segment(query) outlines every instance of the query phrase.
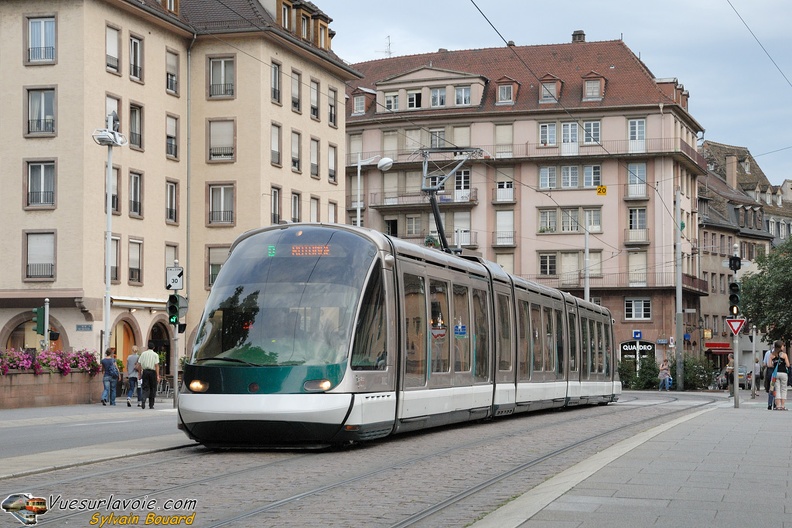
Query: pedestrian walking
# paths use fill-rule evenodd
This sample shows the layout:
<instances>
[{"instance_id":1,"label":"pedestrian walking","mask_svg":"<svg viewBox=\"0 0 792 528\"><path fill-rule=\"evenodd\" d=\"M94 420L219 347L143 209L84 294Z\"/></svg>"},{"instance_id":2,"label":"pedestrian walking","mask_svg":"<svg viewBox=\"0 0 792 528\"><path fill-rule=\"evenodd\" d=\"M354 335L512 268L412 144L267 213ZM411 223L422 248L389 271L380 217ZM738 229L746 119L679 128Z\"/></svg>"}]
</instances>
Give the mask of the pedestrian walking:
<instances>
[{"instance_id":1,"label":"pedestrian walking","mask_svg":"<svg viewBox=\"0 0 792 528\"><path fill-rule=\"evenodd\" d=\"M754 399L756 398L756 394L758 383L760 382L762 375L762 365L760 362L758 357L755 357L755 361L753 369L751 388L751 398Z\"/></svg>"},{"instance_id":2,"label":"pedestrian walking","mask_svg":"<svg viewBox=\"0 0 792 528\"><path fill-rule=\"evenodd\" d=\"M724 370L724 376L725 376L729 394L729 398L734 396L734 378L733 380L734 372L734 358L733 353L728 353L728 362Z\"/></svg>"},{"instance_id":3,"label":"pedestrian walking","mask_svg":"<svg viewBox=\"0 0 792 528\"><path fill-rule=\"evenodd\" d=\"M136 394L137 405L139 406L141 399L141 391L138 387L138 380L140 376L138 363L139 355L137 346L133 345L131 354L127 357L127 377L128 381L127 402L127 406L131 408L131 398Z\"/></svg>"},{"instance_id":4,"label":"pedestrian walking","mask_svg":"<svg viewBox=\"0 0 792 528\"><path fill-rule=\"evenodd\" d=\"M140 403L140 408L145 408L147 399L149 403L149 410L154 408L157 384L159 379L159 356L152 348L147 348L140 356L138 360L142 373L143 384L142 387L142 399Z\"/></svg>"},{"instance_id":5,"label":"pedestrian walking","mask_svg":"<svg viewBox=\"0 0 792 528\"><path fill-rule=\"evenodd\" d=\"M790 361L788 356L784 349L784 344L780 341L776 341L775 345L776 353L774 356L774 363L773 367L776 372L775 391L775 409L786 411L785 404L787 393L787 388L788 374L790 366Z\"/></svg>"},{"instance_id":6,"label":"pedestrian walking","mask_svg":"<svg viewBox=\"0 0 792 528\"><path fill-rule=\"evenodd\" d=\"M112 356L112 350L108 348L105 353L105 358L101 359L101 363L103 374L103 382L102 405L107 405L108 403L112 406L116 405L116 399L117 383L120 376L116 361Z\"/></svg>"},{"instance_id":7,"label":"pedestrian walking","mask_svg":"<svg viewBox=\"0 0 792 528\"><path fill-rule=\"evenodd\" d=\"M764 371L764 384L765 390L768 395L768 404L767 406L768 410L772 410L774 402L774 392L771 388L772 359L774 351L774 345L772 345L765 353L762 364Z\"/></svg>"}]
</instances>

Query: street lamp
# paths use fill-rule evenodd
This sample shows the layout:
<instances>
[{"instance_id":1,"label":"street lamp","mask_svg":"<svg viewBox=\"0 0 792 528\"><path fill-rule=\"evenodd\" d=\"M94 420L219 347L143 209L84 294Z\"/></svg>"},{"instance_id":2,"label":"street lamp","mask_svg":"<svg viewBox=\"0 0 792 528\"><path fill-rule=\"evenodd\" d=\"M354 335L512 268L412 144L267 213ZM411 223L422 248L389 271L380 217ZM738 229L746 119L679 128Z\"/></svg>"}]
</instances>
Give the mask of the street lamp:
<instances>
[{"instance_id":1,"label":"street lamp","mask_svg":"<svg viewBox=\"0 0 792 528\"><path fill-rule=\"evenodd\" d=\"M107 116L106 129L95 129L91 136L98 145L107 146L106 193L106 229L105 252L105 290L103 316L104 320L104 334L100 357L109 348L110 338L110 306L111 262L112 210L112 161L113 147L127 145L127 139L118 132L119 124L118 114L114 111Z\"/></svg>"},{"instance_id":2,"label":"street lamp","mask_svg":"<svg viewBox=\"0 0 792 528\"><path fill-rule=\"evenodd\" d=\"M357 216L356 218L357 222L356 224L359 228L361 224L361 169L362 165L370 163L374 161L378 158L381 158L377 165L379 170L384 172L390 170L393 164L393 159L386 157L381 157L379 154L361 161L361 154L358 152L357 165L357 199L356 208Z\"/></svg>"}]
</instances>

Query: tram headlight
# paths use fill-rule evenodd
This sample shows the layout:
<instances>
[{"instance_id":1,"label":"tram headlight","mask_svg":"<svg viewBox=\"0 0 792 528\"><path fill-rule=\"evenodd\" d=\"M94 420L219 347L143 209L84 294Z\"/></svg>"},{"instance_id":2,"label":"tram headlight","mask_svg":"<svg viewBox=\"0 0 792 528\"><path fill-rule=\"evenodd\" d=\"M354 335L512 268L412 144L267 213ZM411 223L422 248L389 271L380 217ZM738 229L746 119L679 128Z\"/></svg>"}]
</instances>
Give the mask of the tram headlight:
<instances>
[{"instance_id":1,"label":"tram headlight","mask_svg":"<svg viewBox=\"0 0 792 528\"><path fill-rule=\"evenodd\" d=\"M189 383L188 387L191 392L199 393L203 393L207 391L209 387L208 383L198 379L194 379Z\"/></svg>"},{"instance_id":2,"label":"tram headlight","mask_svg":"<svg viewBox=\"0 0 792 528\"><path fill-rule=\"evenodd\" d=\"M311 392L317 392L330 390L332 388L332 384L329 380L324 379L320 380L309 380L304 383L304 390Z\"/></svg>"}]
</instances>

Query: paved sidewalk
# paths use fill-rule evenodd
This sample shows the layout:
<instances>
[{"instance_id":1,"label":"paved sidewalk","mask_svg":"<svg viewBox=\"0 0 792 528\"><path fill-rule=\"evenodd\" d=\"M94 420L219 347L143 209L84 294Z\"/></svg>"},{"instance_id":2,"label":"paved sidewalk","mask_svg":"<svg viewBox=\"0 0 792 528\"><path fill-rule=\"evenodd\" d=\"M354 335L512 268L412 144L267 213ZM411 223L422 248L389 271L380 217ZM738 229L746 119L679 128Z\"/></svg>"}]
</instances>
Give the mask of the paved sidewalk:
<instances>
[{"instance_id":1,"label":"paved sidewalk","mask_svg":"<svg viewBox=\"0 0 792 528\"><path fill-rule=\"evenodd\" d=\"M735 409L731 399L715 403L699 411L632 437L561 473L472 525L476 528L631 528L647 526L713 528L792 527L792 412L767 411L765 392L755 399L741 399L739 409Z\"/></svg>"}]
</instances>

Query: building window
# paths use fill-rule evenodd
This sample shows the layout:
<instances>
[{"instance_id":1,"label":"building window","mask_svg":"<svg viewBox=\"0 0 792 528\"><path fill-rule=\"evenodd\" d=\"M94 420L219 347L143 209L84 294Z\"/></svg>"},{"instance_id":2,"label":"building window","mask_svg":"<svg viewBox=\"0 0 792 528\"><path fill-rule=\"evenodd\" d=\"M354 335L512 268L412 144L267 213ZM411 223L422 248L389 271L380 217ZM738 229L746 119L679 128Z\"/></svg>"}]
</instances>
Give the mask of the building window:
<instances>
[{"instance_id":1,"label":"building window","mask_svg":"<svg viewBox=\"0 0 792 528\"><path fill-rule=\"evenodd\" d=\"M586 80L584 88L584 100L597 100L601 99L602 95L601 90L601 81L598 79L594 80Z\"/></svg>"},{"instance_id":2,"label":"building window","mask_svg":"<svg viewBox=\"0 0 792 528\"><path fill-rule=\"evenodd\" d=\"M584 167L584 187L596 187L601 185L601 165L588 165Z\"/></svg>"},{"instance_id":3,"label":"building window","mask_svg":"<svg viewBox=\"0 0 792 528\"><path fill-rule=\"evenodd\" d=\"M178 158L178 118L171 116L166 116L166 156L170 158Z\"/></svg>"},{"instance_id":4,"label":"building window","mask_svg":"<svg viewBox=\"0 0 792 528\"><path fill-rule=\"evenodd\" d=\"M430 103L431 107L441 107L445 106L446 92L445 88L431 88L431 98Z\"/></svg>"},{"instance_id":5,"label":"building window","mask_svg":"<svg viewBox=\"0 0 792 528\"><path fill-rule=\"evenodd\" d=\"M300 172L301 168L301 137L300 133L293 131L291 136L291 166L292 170Z\"/></svg>"},{"instance_id":6,"label":"building window","mask_svg":"<svg viewBox=\"0 0 792 528\"><path fill-rule=\"evenodd\" d=\"M291 198L291 221L294 223L300 222L301 217L300 204L300 194L296 193L292 193Z\"/></svg>"},{"instance_id":7,"label":"building window","mask_svg":"<svg viewBox=\"0 0 792 528\"><path fill-rule=\"evenodd\" d=\"M577 208L561 208L562 228L562 232L578 232L579 230L578 212L579 212Z\"/></svg>"},{"instance_id":8,"label":"building window","mask_svg":"<svg viewBox=\"0 0 792 528\"><path fill-rule=\"evenodd\" d=\"M133 80L143 80L143 40L137 37L130 37L130 75Z\"/></svg>"},{"instance_id":9,"label":"building window","mask_svg":"<svg viewBox=\"0 0 792 528\"><path fill-rule=\"evenodd\" d=\"M421 108L421 103L422 95L421 91L408 91L407 96L408 108Z\"/></svg>"},{"instance_id":10,"label":"building window","mask_svg":"<svg viewBox=\"0 0 792 528\"><path fill-rule=\"evenodd\" d=\"M281 206L280 189L275 187L271 188L271 224L276 225L280 223L281 217Z\"/></svg>"},{"instance_id":11,"label":"building window","mask_svg":"<svg viewBox=\"0 0 792 528\"><path fill-rule=\"evenodd\" d=\"M301 38L306 39L304 40L309 40L310 36L310 22L308 17L302 14L301 19L301 23L300 32Z\"/></svg>"},{"instance_id":12,"label":"building window","mask_svg":"<svg viewBox=\"0 0 792 528\"><path fill-rule=\"evenodd\" d=\"M280 125L272 124L271 127L271 163L274 165L281 166L281 150L282 134Z\"/></svg>"},{"instance_id":13,"label":"building window","mask_svg":"<svg viewBox=\"0 0 792 528\"><path fill-rule=\"evenodd\" d=\"M27 134L55 134L55 89L32 89L28 91L28 109Z\"/></svg>"},{"instance_id":14,"label":"building window","mask_svg":"<svg viewBox=\"0 0 792 528\"><path fill-rule=\"evenodd\" d=\"M457 106L470 105L471 97L471 88L472 87L468 86L455 87L455 103Z\"/></svg>"},{"instance_id":15,"label":"building window","mask_svg":"<svg viewBox=\"0 0 792 528\"><path fill-rule=\"evenodd\" d=\"M333 183L337 182L336 168L337 162L337 148L333 145L328 145L328 180Z\"/></svg>"},{"instance_id":16,"label":"building window","mask_svg":"<svg viewBox=\"0 0 792 528\"><path fill-rule=\"evenodd\" d=\"M639 298L625 298L625 319L630 320L651 320L651 299Z\"/></svg>"},{"instance_id":17,"label":"building window","mask_svg":"<svg viewBox=\"0 0 792 528\"><path fill-rule=\"evenodd\" d=\"M170 223L174 223L178 222L178 184L175 182L166 182L166 222Z\"/></svg>"},{"instance_id":18,"label":"building window","mask_svg":"<svg viewBox=\"0 0 792 528\"><path fill-rule=\"evenodd\" d=\"M412 215L408 215L405 220L406 220L405 227L407 236L415 237L421 235L421 220L420 216Z\"/></svg>"},{"instance_id":19,"label":"building window","mask_svg":"<svg viewBox=\"0 0 792 528\"><path fill-rule=\"evenodd\" d=\"M27 22L27 36L28 46L27 61L30 63L51 63L55 61L56 57L56 25L54 17L43 17L39 18L29 18Z\"/></svg>"},{"instance_id":20,"label":"building window","mask_svg":"<svg viewBox=\"0 0 792 528\"><path fill-rule=\"evenodd\" d=\"M584 144L599 144L601 139L600 134L600 130L601 126L600 121L583 121L584 139Z\"/></svg>"},{"instance_id":21,"label":"building window","mask_svg":"<svg viewBox=\"0 0 792 528\"><path fill-rule=\"evenodd\" d=\"M645 119L632 119L628 121L629 140L645 140Z\"/></svg>"},{"instance_id":22,"label":"building window","mask_svg":"<svg viewBox=\"0 0 792 528\"><path fill-rule=\"evenodd\" d=\"M579 187L579 166L562 166L562 188L575 188Z\"/></svg>"},{"instance_id":23,"label":"building window","mask_svg":"<svg viewBox=\"0 0 792 528\"><path fill-rule=\"evenodd\" d=\"M431 148L441 148L446 146L445 135L445 129L441 128L436 129L430 129L430 144Z\"/></svg>"},{"instance_id":24,"label":"building window","mask_svg":"<svg viewBox=\"0 0 792 528\"><path fill-rule=\"evenodd\" d=\"M54 162L28 162L28 169L27 194L27 205L31 207L50 206L54 206L55 202L55 166Z\"/></svg>"},{"instance_id":25,"label":"building window","mask_svg":"<svg viewBox=\"0 0 792 528\"><path fill-rule=\"evenodd\" d=\"M556 218L557 212L554 208L553 210L540 210L539 215L539 233L555 233L557 228L557 222Z\"/></svg>"},{"instance_id":26,"label":"building window","mask_svg":"<svg viewBox=\"0 0 792 528\"><path fill-rule=\"evenodd\" d=\"M166 91L174 94L178 93L179 56L178 54L168 51L166 53Z\"/></svg>"},{"instance_id":27,"label":"building window","mask_svg":"<svg viewBox=\"0 0 792 528\"><path fill-rule=\"evenodd\" d=\"M225 184L219 185L209 185L209 224L233 224L235 220L234 217L234 210L235 194L233 185Z\"/></svg>"},{"instance_id":28,"label":"building window","mask_svg":"<svg viewBox=\"0 0 792 528\"><path fill-rule=\"evenodd\" d=\"M142 241L134 240L129 240L129 255L128 259L129 279L129 283L142 283L142 264L143 260L142 255L143 245Z\"/></svg>"},{"instance_id":29,"label":"building window","mask_svg":"<svg viewBox=\"0 0 792 528\"><path fill-rule=\"evenodd\" d=\"M328 222L332 223L336 223L337 221L337 204L333 202L329 202L328 205Z\"/></svg>"},{"instance_id":30,"label":"building window","mask_svg":"<svg viewBox=\"0 0 792 528\"><path fill-rule=\"evenodd\" d=\"M116 214L120 214L119 201L118 191L119 181L119 172L117 168L113 167L112 171L111 182L111 202L112 212ZM105 208L106 211L106 205Z\"/></svg>"},{"instance_id":31,"label":"building window","mask_svg":"<svg viewBox=\"0 0 792 528\"><path fill-rule=\"evenodd\" d=\"M385 93L385 106L386 110L391 111L398 111L399 107L398 102L398 92Z\"/></svg>"},{"instance_id":32,"label":"building window","mask_svg":"<svg viewBox=\"0 0 792 528\"><path fill-rule=\"evenodd\" d=\"M320 222L319 211L319 207L320 203L318 198L313 198L313 196L310 200L310 222Z\"/></svg>"},{"instance_id":33,"label":"building window","mask_svg":"<svg viewBox=\"0 0 792 528\"><path fill-rule=\"evenodd\" d=\"M310 84L310 109L311 117L318 120L319 118L319 91L320 87L318 82L312 80Z\"/></svg>"},{"instance_id":34,"label":"building window","mask_svg":"<svg viewBox=\"0 0 792 528\"><path fill-rule=\"evenodd\" d=\"M628 180L627 197L643 197L647 196L646 187L646 164L642 162L640 163L629 163L627 167L628 175Z\"/></svg>"},{"instance_id":35,"label":"building window","mask_svg":"<svg viewBox=\"0 0 792 528\"><path fill-rule=\"evenodd\" d=\"M209 247L207 253L208 263L207 267L208 271L208 286L212 286L214 283L218 275L220 270L227 259L229 251L229 247L223 246L225 247Z\"/></svg>"},{"instance_id":36,"label":"building window","mask_svg":"<svg viewBox=\"0 0 792 528\"><path fill-rule=\"evenodd\" d=\"M235 161L235 122L230 120L209 121L209 161Z\"/></svg>"},{"instance_id":37,"label":"building window","mask_svg":"<svg viewBox=\"0 0 792 528\"><path fill-rule=\"evenodd\" d=\"M273 102L280 104L281 102L281 68L280 64L273 62L271 66L271 98Z\"/></svg>"},{"instance_id":38,"label":"building window","mask_svg":"<svg viewBox=\"0 0 792 528\"><path fill-rule=\"evenodd\" d=\"M540 143L544 146L556 146L556 123L544 123L540 125Z\"/></svg>"},{"instance_id":39,"label":"building window","mask_svg":"<svg viewBox=\"0 0 792 528\"><path fill-rule=\"evenodd\" d=\"M310 143L310 168L311 176L319 178L319 140L311 138Z\"/></svg>"},{"instance_id":40,"label":"building window","mask_svg":"<svg viewBox=\"0 0 792 528\"><path fill-rule=\"evenodd\" d=\"M550 82L546 83L542 83L541 87L541 91L540 102L557 102L557 86L555 82Z\"/></svg>"},{"instance_id":41,"label":"building window","mask_svg":"<svg viewBox=\"0 0 792 528\"><path fill-rule=\"evenodd\" d=\"M325 49L327 48L327 27L323 25L320 24L319 29L319 44L320 48Z\"/></svg>"},{"instance_id":42,"label":"building window","mask_svg":"<svg viewBox=\"0 0 792 528\"><path fill-rule=\"evenodd\" d=\"M291 88L292 110L296 112L301 112L301 73L292 70Z\"/></svg>"},{"instance_id":43,"label":"building window","mask_svg":"<svg viewBox=\"0 0 792 528\"><path fill-rule=\"evenodd\" d=\"M358 115L365 113L365 96L355 96L353 99L353 114Z\"/></svg>"},{"instance_id":44,"label":"building window","mask_svg":"<svg viewBox=\"0 0 792 528\"><path fill-rule=\"evenodd\" d=\"M130 127L129 142L130 146L139 149L143 149L142 138L143 116L143 110L141 106L133 104L130 107Z\"/></svg>"},{"instance_id":45,"label":"building window","mask_svg":"<svg viewBox=\"0 0 792 528\"><path fill-rule=\"evenodd\" d=\"M332 89L328 89L328 121L331 126L337 126L337 90L330 88Z\"/></svg>"},{"instance_id":46,"label":"building window","mask_svg":"<svg viewBox=\"0 0 792 528\"><path fill-rule=\"evenodd\" d=\"M556 167L550 166L546 166L544 167L540 167L539 182L539 187L542 189L551 189L556 188L557 184L556 171Z\"/></svg>"},{"instance_id":47,"label":"building window","mask_svg":"<svg viewBox=\"0 0 792 528\"><path fill-rule=\"evenodd\" d=\"M585 221L586 229L590 232L602 232L602 220L601 209L597 208L598 209L584 209Z\"/></svg>"},{"instance_id":48,"label":"building window","mask_svg":"<svg viewBox=\"0 0 792 528\"><path fill-rule=\"evenodd\" d=\"M120 267L120 238L113 236L111 239L111 247L110 249L111 253L109 261L112 263L110 271L111 283L119 283L120 281L119 271Z\"/></svg>"},{"instance_id":49,"label":"building window","mask_svg":"<svg viewBox=\"0 0 792 528\"><path fill-rule=\"evenodd\" d=\"M119 51L120 33L118 29L108 26L106 29L106 69L113 73L120 73L120 55Z\"/></svg>"},{"instance_id":50,"label":"building window","mask_svg":"<svg viewBox=\"0 0 792 528\"><path fill-rule=\"evenodd\" d=\"M235 73L234 58L230 57L214 58L209 60L210 79L209 82L209 98L215 98L232 97L235 93Z\"/></svg>"},{"instance_id":51,"label":"building window","mask_svg":"<svg viewBox=\"0 0 792 528\"><path fill-rule=\"evenodd\" d=\"M142 174L135 172L129 172L129 212L130 216L142 217L142 202L143 182L143 178Z\"/></svg>"},{"instance_id":52,"label":"building window","mask_svg":"<svg viewBox=\"0 0 792 528\"><path fill-rule=\"evenodd\" d=\"M540 275L553 276L557 275L557 270L556 261L557 255L553 253L553 254L539 254L540 266Z\"/></svg>"},{"instance_id":53,"label":"building window","mask_svg":"<svg viewBox=\"0 0 792 528\"><path fill-rule=\"evenodd\" d=\"M498 85L498 103L513 103L513 86L510 84L503 85Z\"/></svg>"},{"instance_id":54,"label":"building window","mask_svg":"<svg viewBox=\"0 0 792 528\"><path fill-rule=\"evenodd\" d=\"M292 9L291 5L284 2L281 8L281 23L282 27L288 31L291 31L292 27L291 19L292 17Z\"/></svg>"},{"instance_id":55,"label":"building window","mask_svg":"<svg viewBox=\"0 0 792 528\"><path fill-rule=\"evenodd\" d=\"M54 279L55 263L55 234L51 232L26 233L26 262L25 279Z\"/></svg>"}]
</instances>

